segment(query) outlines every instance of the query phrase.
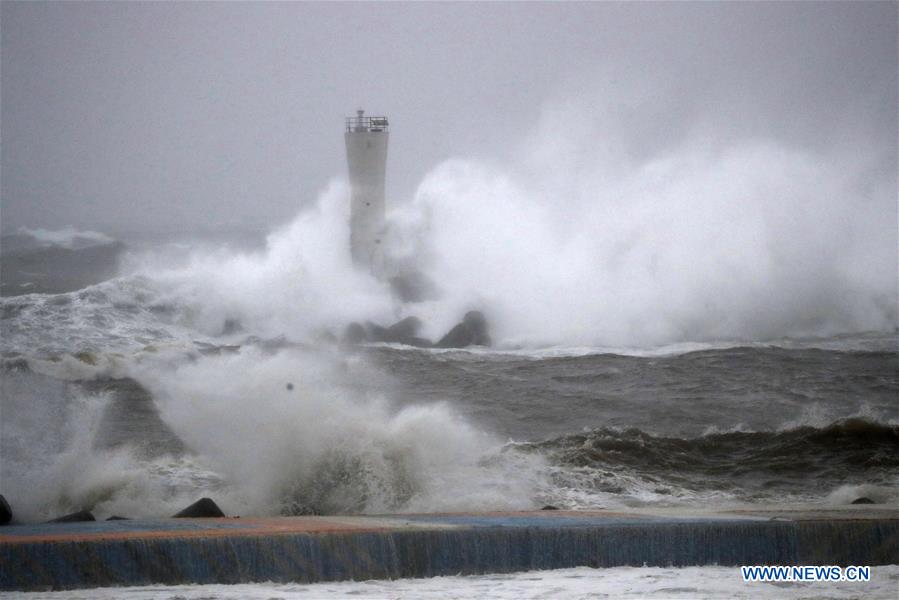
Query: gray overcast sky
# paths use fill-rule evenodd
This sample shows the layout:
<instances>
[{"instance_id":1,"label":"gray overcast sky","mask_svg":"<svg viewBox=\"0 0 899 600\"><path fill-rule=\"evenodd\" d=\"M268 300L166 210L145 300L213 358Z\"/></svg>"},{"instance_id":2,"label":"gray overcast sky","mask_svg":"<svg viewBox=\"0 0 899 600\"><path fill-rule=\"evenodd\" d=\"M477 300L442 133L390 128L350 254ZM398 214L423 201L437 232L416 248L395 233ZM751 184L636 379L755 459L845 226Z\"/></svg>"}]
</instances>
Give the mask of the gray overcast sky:
<instances>
[{"instance_id":1,"label":"gray overcast sky","mask_svg":"<svg viewBox=\"0 0 899 600\"><path fill-rule=\"evenodd\" d=\"M833 143L833 130L893 148L881 166L882 175L895 177L897 116L897 3L492 3L488 4L142 3L2 3L2 228L75 226L117 233L139 230L199 230L224 226L267 227L290 218L335 176L344 176L343 118L359 106L390 116L392 125L388 189L391 201L407 200L420 180L439 161L457 155L503 161L526 136L547 105L578 93L638 85L658 91L658 102L620 110L634 157L649 156L701 126L722 138L761 136L810 149Z\"/></svg>"}]
</instances>

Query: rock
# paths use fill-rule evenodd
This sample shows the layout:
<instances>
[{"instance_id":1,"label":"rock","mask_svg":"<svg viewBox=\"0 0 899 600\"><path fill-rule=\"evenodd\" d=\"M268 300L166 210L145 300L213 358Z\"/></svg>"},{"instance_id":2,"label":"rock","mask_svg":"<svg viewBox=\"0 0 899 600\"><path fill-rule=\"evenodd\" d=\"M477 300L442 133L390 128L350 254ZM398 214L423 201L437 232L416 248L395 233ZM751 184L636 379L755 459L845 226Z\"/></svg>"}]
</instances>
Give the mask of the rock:
<instances>
[{"instance_id":1,"label":"rock","mask_svg":"<svg viewBox=\"0 0 899 600\"><path fill-rule=\"evenodd\" d=\"M10 506L4 496L0 494L0 525L5 525L9 523L12 519L12 511Z\"/></svg>"},{"instance_id":2,"label":"rock","mask_svg":"<svg viewBox=\"0 0 899 600\"><path fill-rule=\"evenodd\" d=\"M469 329L474 339L473 343L476 345L490 346L492 342L488 330L488 324L484 315L479 311L469 311L464 317L463 322Z\"/></svg>"},{"instance_id":3,"label":"rock","mask_svg":"<svg viewBox=\"0 0 899 600\"><path fill-rule=\"evenodd\" d=\"M175 518L217 518L226 516L223 513L214 501L208 498L202 498L181 511L172 516Z\"/></svg>"},{"instance_id":4,"label":"rock","mask_svg":"<svg viewBox=\"0 0 899 600\"><path fill-rule=\"evenodd\" d=\"M47 523L56 523L79 522L87 522L96 520L94 516L88 511L84 510L72 513L47 521Z\"/></svg>"},{"instance_id":5,"label":"rock","mask_svg":"<svg viewBox=\"0 0 899 600\"><path fill-rule=\"evenodd\" d=\"M455 326L442 338L435 344L435 347L442 348L463 348L472 344L472 337L466 326L462 323Z\"/></svg>"},{"instance_id":6,"label":"rock","mask_svg":"<svg viewBox=\"0 0 899 600\"><path fill-rule=\"evenodd\" d=\"M469 311L464 317L462 322L451 329L435 346L441 348L463 348L474 345L490 346L491 340L488 331L488 327L486 319L480 311Z\"/></svg>"},{"instance_id":7,"label":"rock","mask_svg":"<svg viewBox=\"0 0 899 600\"><path fill-rule=\"evenodd\" d=\"M126 520L132 520L130 519L131 518L114 515L109 517L105 520L109 521Z\"/></svg>"},{"instance_id":8,"label":"rock","mask_svg":"<svg viewBox=\"0 0 899 600\"><path fill-rule=\"evenodd\" d=\"M393 340L405 339L415 337L422 324L419 318L410 316L395 323L386 329L385 333L388 339Z\"/></svg>"},{"instance_id":9,"label":"rock","mask_svg":"<svg viewBox=\"0 0 899 600\"><path fill-rule=\"evenodd\" d=\"M359 344L368 341L365 327L359 323L353 322L348 325L342 338L344 343L351 344Z\"/></svg>"},{"instance_id":10,"label":"rock","mask_svg":"<svg viewBox=\"0 0 899 600\"><path fill-rule=\"evenodd\" d=\"M382 341L390 343L396 343L420 347L430 347L431 344L429 340L416 336L422 324L421 320L414 316L410 316L395 323L386 329L382 329L381 333L383 337Z\"/></svg>"},{"instance_id":11,"label":"rock","mask_svg":"<svg viewBox=\"0 0 899 600\"><path fill-rule=\"evenodd\" d=\"M353 344L368 342L395 343L421 347L430 347L432 342L416 335L422 324L418 317L410 316L399 321L388 327L384 327L372 322L367 322L363 325L354 322L347 326L343 338L344 343Z\"/></svg>"},{"instance_id":12,"label":"rock","mask_svg":"<svg viewBox=\"0 0 899 600\"><path fill-rule=\"evenodd\" d=\"M865 497L858 497L850 503L854 505L859 504L875 504L875 502L869 498Z\"/></svg>"},{"instance_id":13,"label":"rock","mask_svg":"<svg viewBox=\"0 0 899 600\"><path fill-rule=\"evenodd\" d=\"M541 510L545 511L550 510L559 510L558 507L551 505L546 505L542 507Z\"/></svg>"},{"instance_id":14,"label":"rock","mask_svg":"<svg viewBox=\"0 0 899 600\"><path fill-rule=\"evenodd\" d=\"M369 342L386 342L387 328L367 320L364 325L365 331L365 339Z\"/></svg>"},{"instance_id":15,"label":"rock","mask_svg":"<svg viewBox=\"0 0 899 600\"><path fill-rule=\"evenodd\" d=\"M286 389L289 391L291 391L295 388L294 387L293 383L288 382L286 385Z\"/></svg>"}]
</instances>

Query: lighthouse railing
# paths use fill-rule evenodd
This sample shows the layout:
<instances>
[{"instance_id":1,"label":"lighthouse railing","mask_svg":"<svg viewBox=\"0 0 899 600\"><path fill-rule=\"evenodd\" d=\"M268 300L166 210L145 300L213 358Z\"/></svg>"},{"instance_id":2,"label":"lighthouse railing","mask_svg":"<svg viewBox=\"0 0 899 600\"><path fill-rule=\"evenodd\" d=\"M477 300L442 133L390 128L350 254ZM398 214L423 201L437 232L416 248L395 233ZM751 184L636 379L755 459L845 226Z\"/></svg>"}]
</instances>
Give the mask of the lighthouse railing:
<instances>
[{"instance_id":1,"label":"lighthouse railing","mask_svg":"<svg viewBox=\"0 0 899 600\"><path fill-rule=\"evenodd\" d=\"M358 116L356 117L346 117L346 132L387 132L389 124L386 116Z\"/></svg>"}]
</instances>

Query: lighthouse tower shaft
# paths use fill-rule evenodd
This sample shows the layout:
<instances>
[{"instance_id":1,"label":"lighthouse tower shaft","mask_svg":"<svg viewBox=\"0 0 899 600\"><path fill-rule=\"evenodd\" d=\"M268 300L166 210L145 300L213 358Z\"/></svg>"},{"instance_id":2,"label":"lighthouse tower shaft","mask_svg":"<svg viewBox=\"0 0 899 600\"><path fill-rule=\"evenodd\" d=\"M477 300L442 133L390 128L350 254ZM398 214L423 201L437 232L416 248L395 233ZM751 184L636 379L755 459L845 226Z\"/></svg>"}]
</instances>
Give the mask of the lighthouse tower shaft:
<instances>
[{"instance_id":1,"label":"lighthouse tower shaft","mask_svg":"<svg viewBox=\"0 0 899 600\"><path fill-rule=\"evenodd\" d=\"M359 110L356 117L347 118L345 138L351 193L350 247L354 264L380 277L384 273L385 199L385 183L388 140L388 122L386 117L365 117L364 112Z\"/></svg>"}]
</instances>

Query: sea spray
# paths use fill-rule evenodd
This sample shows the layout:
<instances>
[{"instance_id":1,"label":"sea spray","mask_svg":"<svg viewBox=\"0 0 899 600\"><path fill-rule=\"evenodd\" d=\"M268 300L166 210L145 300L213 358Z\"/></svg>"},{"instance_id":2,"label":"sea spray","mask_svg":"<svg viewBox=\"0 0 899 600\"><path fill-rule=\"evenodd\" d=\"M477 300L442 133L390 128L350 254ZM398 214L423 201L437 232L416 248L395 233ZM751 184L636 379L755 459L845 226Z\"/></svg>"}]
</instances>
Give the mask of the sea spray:
<instances>
[{"instance_id":1,"label":"sea spray","mask_svg":"<svg viewBox=\"0 0 899 600\"><path fill-rule=\"evenodd\" d=\"M160 516L195 493L196 482L191 482L183 498L179 493L179 486L166 472L169 466L183 460L170 455L162 455L149 462L142 460L129 445L107 446L102 443L104 414L112 398L112 393L86 393L77 386L32 373L7 373L3 374L3 409L0 472L4 493L15 508L17 518L25 522L42 520L80 510L94 511L103 516L115 513L133 516Z\"/></svg>"},{"instance_id":2,"label":"sea spray","mask_svg":"<svg viewBox=\"0 0 899 600\"><path fill-rule=\"evenodd\" d=\"M389 289L370 275L353 268L348 247L349 233L348 218L349 189L335 180L320 196L314 206L299 213L294 220L268 235L264 250L242 251L203 248L188 252L181 262L173 264L149 251L132 254L125 271L145 275L157 284L160 304L172 307L170 318L180 325L210 335L227 334L226 322L234 323L236 331L267 337L285 335L291 339L313 339L323 332L339 333L351 321L371 319L386 323L396 315Z\"/></svg>"},{"instance_id":3,"label":"sea spray","mask_svg":"<svg viewBox=\"0 0 899 600\"><path fill-rule=\"evenodd\" d=\"M563 185L548 175L566 170L561 158L535 167L524 176L517 175L517 167L495 167L468 160L450 160L434 169L423 181L409 210L421 213L419 218L398 217L399 224L420 228L421 235L399 234L444 293L441 303L452 310L474 303L490 311L498 340L525 345L643 345L727 339L762 339L787 335L827 335L848 331L889 328L895 321L895 231L885 231L877 212L887 195L860 191L854 172L847 174L829 160L759 140L721 148L691 146L614 173L605 173L601 158L590 157L590 146L581 149L579 165L596 163L597 173L581 170ZM862 260L871 266L862 276L852 270Z\"/></svg>"},{"instance_id":4,"label":"sea spray","mask_svg":"<svg viewBox=\"0 0 899 600\"><path fill-rule=\"evenodd\" d=\"M301 514L361 512L459 510L532 507L539 457L489 461L501 444L458 416L445 404L416 405L396 409L390 406L388 393L391 383L358 358L290 348L274 354L248 347L235 354L210 357L177 367L169 372L145 371L137 376L155 393L163 420L227 485L225 507L246 514Z\"/></svg>"},{"instance_id":5,"label":"sea spray","mask_svg":"<svg viewBox=\"0 0 899 600\"><path fill-rule=\"evenodd\" d=\"M895 464L841 471L823 486L807 485L786 467L786 484L771 476L760 494L758 480L737 485L727 476L708 488L703 473L659 472L600 455L593 465L571 465L545 447L525 453L513 444L502 451L493 432L512 430L522 439L572 440L583 427L594 432L622 422L657 444L660 437L700 447L690 427L775 431L820 403L821 430L870 401L876 423L895 423L895 336L885 335L877 352L858 352L870 339L796 342L784 336L817 336L863 329L888 330L895 324L895 229L883 226L896 208L887 185L865 185L868 151L847 162L832 154L800 151L769 140L712 140L688 136L655 153L628 156L595 118L577 122L590 136L550 114L543 119L527 151L504 164L457 158L439 165L425 178L411 203L396 205L392 216L397 264L418 269L438 285L439 295L425 303L398 305L386 284L353 269L348 252L347 187L336 181L292 222L272 233L261 251L197 250L176 264L151 252L134 255L124 276L74 293L2 299L3 351L14 360L24 355L37 371L67 380L130 376L151 392L164 421L187 446L187 454L143 460L128 447L96 448L93 424L104 406L77 395L60 404L80 413L63 447L37 448L33 458L52 484L44 485L24 468L13 476L4 452L4 486L33 491L34 519L83 507L138 516L168 514L196 494L215 495L227 512L252 514L525 508L545 502L581 507L639 503L819 500L841 485L877 485L877 498L895 499ZM425 334L435 339L470 308L484 309L501 348L518 348L519 365L512 353L434 353L389 349L428 375L405 391L359 354L341 354L331 342L350 321L371 320L384 324L413 313L425 321ZM11 424L21 424L24 438L42 435L42 420L7 419L10 406L33 397L25 390L10 402L4 393L4 438ZM634 360L599 355L600 349L626 348ZM758 343L773 337L783 341L784 349ZM732 462L742 449L737 445L720 460ZM787 452L772 456L783 465L794 455ZM825 458L844 457L838 445ZM278 337L274 350L259 341Z\"/></svg>"},{"instance_id":6,"label":"sea spray","mask_svg":"<svg viewBox=\"0 0 899 600\"><path fill-rule=\"evenodd\" d=\"M131 257L127 273L141 273L153 281L182 324L212 336L228 331L227 323L238 323L256 335L314 339L326 331L337 336L349 322L371 320L386 324L412 314L424 320L423 334L436 340L469 309L485 311L496 342L502 347L590 346L649 347L666 344L765 339L891 329L897 322L896 270L895 183L869 176L890 149L859 144L854 153L834 148L799 149L773 138L728 138L697 128L655 149L630 147L618 99L589 96L548 104L522 144L504 161L455 157L432 167L411 199L391 198L387 244L392 272L415 271L434 283L437 292L424 302L402 306L394 300L387 284L353 267L349 251L349 191L345 183L334 180L311 206L268 236L265 248L259 251L197 250L179 265L146 252Z\"/></svg>"}]
</instances>

